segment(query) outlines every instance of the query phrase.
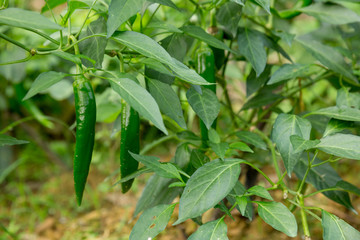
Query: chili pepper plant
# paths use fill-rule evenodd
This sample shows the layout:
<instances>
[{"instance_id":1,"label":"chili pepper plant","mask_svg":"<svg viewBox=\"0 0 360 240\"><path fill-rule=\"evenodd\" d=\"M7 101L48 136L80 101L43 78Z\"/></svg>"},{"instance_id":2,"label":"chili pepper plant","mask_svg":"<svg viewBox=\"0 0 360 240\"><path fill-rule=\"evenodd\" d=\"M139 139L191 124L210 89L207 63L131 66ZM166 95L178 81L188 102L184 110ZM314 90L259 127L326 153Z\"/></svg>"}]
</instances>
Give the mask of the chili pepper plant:
<instances>
[{"instance_id":1,"label":"chili pepper plant","mask_svg":"<svg viewBox=\"0 0 360 240\"><path fill-rule=\"evenodd\" d=\"M74 98L69 97L75 106L76 116L73 120L76 133L73 168L77 204L81 205L89 173L96 133L95 124L114 125L115 135L121 139L118 178L116 184L124 194L130 190L134 180L144 174L152 173L137 204L134 216L140 215L130 235L132 240L153 239L164 230L169 223L176 226L186 221L193 221L200 226L188 239L227 239L227 223L236 213L251 221L258 217L276 230L288 236L309 239L317 229L309 226L309 221L319 221L325 239L360 239L359 231L333 213L321 208L315 198L319 193L345 207L359 220L351 199L360 195L360 190L356 184L345 181L337 171L340 163L357 165L360 158L359 124L360 120L360 66L360 5L358 1L324 0L320 1L250 0L172 0L94 0L90 1L46 0L41 12L28 9L16 1L2 1L0 13L1 52L21 51L23 58L11 59L2 57L1 66L20 68L35 61L49 62L37 76L14 85L18 102L28 109L28 113L47 129L55 126L50 111L45 115L33 101L51 88L61 88L60 82L73 82ZM176 142L177 148L171 161L162 163L156 155L156 147L169 141ZM19 123L15 123L1 130L0 146L28 143L11 136L9 131ZM95 100L103 92L121 99L106 112ZM206 222L201 216L210 209L217 211L216 219ZM154 132L151 143L144 144L143 137L150 129ZM5 70L0 72L1 81L11 81ZM20 35L30 33L36 41L29 42ZM59 59L64 65L52 65L50 59ZM170 220L176 207L179 211L176 221Z\"/></svg>"}]
</instances>

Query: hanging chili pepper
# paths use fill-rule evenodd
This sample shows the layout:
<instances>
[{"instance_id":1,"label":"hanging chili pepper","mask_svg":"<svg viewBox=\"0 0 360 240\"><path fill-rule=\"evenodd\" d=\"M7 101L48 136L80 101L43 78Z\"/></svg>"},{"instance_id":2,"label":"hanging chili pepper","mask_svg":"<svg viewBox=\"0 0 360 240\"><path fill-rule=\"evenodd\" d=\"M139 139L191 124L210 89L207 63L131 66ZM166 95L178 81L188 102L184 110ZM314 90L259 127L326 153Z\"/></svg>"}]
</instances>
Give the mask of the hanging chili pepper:
<instances>
[{"instance_id":1,"label":"hanging chili pepper","mask_svg":"<svg viewBox=\"0 0 360 240\"><path fill-rule=\"evenodd\" d=\"M129 151L138 154L140 149L139 138L139 133L140 121L138 113L132 108L124 101L122 102L121 119L121 132L120 155L120 167L121 179L135 172L138 168L138 162L130 155ZM128 181L121 184L122 188L122 193L126 193L131 188L134 178Z\"/></svg>"},{"instance_id":2,"label":"hanging chili pepper","mask_svg":"<svg viewBox=\"0 0 360 240\"><path fill-rule=\"evenodd\" d=\"M213 51L205 44L203 44L196 53L196 63L197 71L199 74L201 76L206 80L211 83L216 83L215 70L215 61ZM200 120L200 127L202 139L202 147L206 147L209 145L207 144L208 138L208 130L204 123ZM207 88L214 92L216 95L216 85L214 84L212 85L206 85L205 88ZM212 125L212 128L216 128L216 119Z\"/></svg>"},{"instance_id":3,"label":"hanging chili pepper","mask_svg":"<svg viewBox=\"0 0 360 240\"><path fill-rule=\"evenodd\" d=\"M96 116L96 105L94 93L93 89L89 81L85 77L81 75L74 81L73 86L75 99L76 121L76 142L74 158L74 175L75 189L77 201L79 206L81 205L83 194L85 187L90 166L92 155L94 143L95 130Z\"/></svg>"}]
</instances>

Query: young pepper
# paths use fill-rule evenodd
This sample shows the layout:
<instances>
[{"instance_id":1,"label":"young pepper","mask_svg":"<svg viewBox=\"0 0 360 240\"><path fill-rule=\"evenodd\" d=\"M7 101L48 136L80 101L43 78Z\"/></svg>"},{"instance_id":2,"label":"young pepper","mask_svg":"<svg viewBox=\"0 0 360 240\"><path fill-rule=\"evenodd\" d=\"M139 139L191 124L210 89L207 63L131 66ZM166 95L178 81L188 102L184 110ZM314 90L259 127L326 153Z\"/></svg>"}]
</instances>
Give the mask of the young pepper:
<instances>
[{"instance_id":1,"label":"young pepper","mask_svg":"<svg viewBox=\"0 0 360 240\"><path fill-rule=\"evenodd\" d=\"M85 187L90 166L92 155L93 150L95 133L96 113L96 105L94 93L93 89L89 81L83 76L80 76L74 81L73 85L75 101L76 119L76 139L74 159L74 175L75 191L78 204L80 207L82 200L83 194Z\"/></svg>"},{"instance_id":2,"label":"young pepper","mask_svg":"<svg viewBox=\"0 0 360 240\"><path fill-rule=\"evenodd\" d=\"M138 113L132 108L124 101L122 102L121 119L121 131L120 154L120 167L121 179L131 174L137 170L139 165L137 161L130 155L129 151L138 154L140 149L139 139L139 135L140 121ZM131 187L134 179L121 183L122 189L122 193L126 193Z\"/></svg>"},{"instance_id":3,"label":"young pepper","mask_svg":"<svg viewBox=\"0 0 360 240\"><path fill-rule=\"evenodd\" d=\"M215 71L215 60L213 52L207 45L204 44L197 50L196 55L196 63L197 71L199 74L201 76L206 80L211 83L216 83ZM203 122L200 119L200 128L202 140L202 147L206 147L209 145L207 144L208 138L208 130ZM213 85L206 85L205 88L207 88L214 92L216 95L216 86L215 84ZM216 128L216 119L212 125L212 128Z\"/></svg>"}]
</instances>

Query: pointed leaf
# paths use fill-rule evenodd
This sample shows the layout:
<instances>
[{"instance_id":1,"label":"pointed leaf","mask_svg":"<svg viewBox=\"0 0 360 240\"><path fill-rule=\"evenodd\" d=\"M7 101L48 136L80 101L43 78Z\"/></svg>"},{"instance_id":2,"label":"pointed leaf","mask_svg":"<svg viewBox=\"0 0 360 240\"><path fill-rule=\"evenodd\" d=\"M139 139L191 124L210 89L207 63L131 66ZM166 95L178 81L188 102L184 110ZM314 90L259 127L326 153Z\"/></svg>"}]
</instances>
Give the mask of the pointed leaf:
<instances>
[{"instance_id":1,"label":"pointed leaf","mask_svg":"<svg viewBox=\"0 0 360 240\"><path fill-rule=\"evenodd\" d=\"M43 91L48 89L49 88L53 85L57 83L67 76L69 76L69 74L58 72L51 71L49 72L45 72L40 74L35 80L32 84L29 90L23 99L24 100L26 100Z\"/></svg>"},{"instance_id":2,"label":"pointed leaf","mask_svg":"<svg viewBox=\"0 0 360 240\"><path fill-rule=\"evenodd\" d=\"M112 89L118 93L125 101L141 115L152 122L159 129L166 134L168 134L163 122L161 114L158 106L156 102L150 94L143 88L139 85L133 81L127 78L122 78L120 79L109 79Z\"/></svg>"},{"instance_id":3,"label":"pointed leaf","mask_svg":"<svg viewBox=\"0 0 360 240\"><path fill-rule=\"evenodd\" d=\"M157 157L149 156L144 156L133 153L130 152L131 156L137 161L143 164L150 169L160 176L166 178L176 178L181 180L181 178L180 174L175 166L169 163L160 163L159 160L161 160Z\"/></svg>"},{"instance_id":4,"label":"pointed leaf","mask_svg":"<svg viewBox=\"0 0 360 240\"><path fill-rule=\"evenodd\" d=\"M94 37L87 39L79 43L79 48L81 53L87 56L92 59L96 61L95 67L99 69L101 69L107 43L107 39L103 37ZM105 34L106 32L106 22L104 18L103 17L99 17L96 21L90 23L87 28L86 33L80 35L80 38L84 38L84 37L96 34ZM92 63L86 60L83 61L83 62L85 66L89 67L93 67Z\"/></svg>"},{"instance_id":5,"label":"pointed leaf","mask_svg":"<svg viewBox=\"0 0 360 240\"><path fill-rule=\"evenodd\" d=\"M8 25L13 27L28 28L41 29L62 30L63 28L50 20L44 16L36 12L26 10L18 8L6 8L8 9L1 10L0 13L0 24L3 24Z\"/></svg>"},{"instance_id":6,"label":"pointed leaf","mask_svg":"<svg viewBox=\"0 0 360 240\"><path fill-rule=\"evenodd\" d=\"M346 8L339 5L330 5L319 3L315 4L312 4L304 8L299 9L301 12L319 19L320 21L332 24L339 24L339 25L351 23L360 21L360 16L358 15L354 12Z\"/></svg>"},{"instance_id":7,"label":"pointed leaf","mask_svg":"<svg viewBox=\"0 0 360 240\"><path fill-rule=\"evenodd\" d=\"M322 226L324 230L323 235L323 239L326 240L331 240L335 239L340 240L349 240L360 239L360 232L341 219L340 219L336 216L323 210L322 211Z\"/></svg>"},{"instance_id":8,"label":"pointed leaf","mask_svg":"<svg viewBox=\"0 0 360 240\"><path fill-rule=\"evenodd\" d=\"M296 237L297 235L297 231L298 229L296 220L294 216L289 210L288 208L281 203L277 202L256 202L258 205L258 212L260 217L267 223L275 229L280 231L291 237Z\"/></svg>"},{"instance_id":9,"label":"pointed leaf","mask_svg":"<svg viewBox=\"0 0 360 240\"><path fill-rule=\"evenodd\" d=\"M218 143L214 143L210 141L209 144L209 145L213 151L214 151L216 155L220 157L222 159L226 158L225 157L225 154L226 152L229 148L229 144L225 142Z\"/></svg>"},{"instance_id":10,"label":"pointed leaf","mask_svg":"<svg viewBox=\"0 0 360 240\"><path fill-rule=\"evenodd\" d=\"M206 32L201 27L193 25L188 25L181 28L181 30L186 34L190 36L200 40L204 42L213 47L225 50L232 51L227 45L218 39L211 35Z\"/></svg>"},{"instance_id":11,"label":"pointed leaf","mask_svg":"<svg viewBox=\"0 0 360 240\"><path fill-rule=\"evenodd\" d=\"M301 137L297 135L292 135L291 137L290 135L290 140L293 147L294 153L296 153L303 152L303 151L311 149L316 147L317 144L320 143L320 140L305 140Z\"/></svg>"},{"instance_id":12,"label":"pointed leaf","mask_svg":"<svg viewBox=\"0 0 360 240\"><path fill-rule=\"evenodd\" d=\"M140 217L131 232L129 239L132 240L147 240L152 239L164 230L169 222L174 209L177 204L173 204L169 205L159 205L150 209L146 210Z\"/></svg>"},{"instance_id":13,"label":"pointed leaf","mask_svg":"<svg viewBox=\"0 0 360 240\"><path fill-rule=\"evenodd\" d=\"M264 44L260 37L254 32L250 29L245 28L245 29L238 34L238 44L240 53L245 56L245 57L252 65L256 72L258 77L261 74L265 68L266 63L267 59L267 55L264 46Z\"/></svg>"},{"instance_id":14,"label":"pointed leaf","mask_svg":"<svg viewBox=\"0 0 360 240\"><path fill-rule=\"evenodd\" d=\"M301 153L295 153L294 149L290 141L290 136L295 135L299 136L306 140L308 140L310 136L311 127L311 123L307 120L302 118L295 115L285 114L280 114L277 118L274 124L272 134L272 139L281 155L288 173L290 175L298 161Z\"/></svg>"},{"instance_id":15,"label":"pointed leaf","mask_svg":"<svg viewBox=\"0 0 360 240\"><path fill-rule=\"evenodd\" d=\"M235 133L237 137L241 140L254 146L261 149L265 150L267 149L267 145L266 144L261 137L257 134L252 132L246 131L239 131Z\"/></svg>"},{"instance_id":16,"label":"pointed leaf","mask_svg":"<svg viewBox=\"0 0 360 240\"><path fill-rule=\"evenodd\" d=\"M247 190L248 192L260 197L273 201L273 199L269 192L266 190L267 189L261 186L257 185L252 187Z\"/></svg>"},{"instance_id":17,"label":"pointed leaf","mask_svg":"<svg viewBox=\"0 0 360 240\"><path fill-rule=\"evenodd\" d=\"M237 142L230 144L229 148L230 147L232 149L234 149L239 150L243 152L247 152L254 153L254 151L246 144L242 142Z\"/></svg>"},{"instance_id":18,"label":"pointed leaf","mask_svg":"<svg viewBox=\"0 0 360 240\"><path fill-rule=\"evenodd\" d=\"M202 94L199 94L192 86L187 92L186 94L188 101L192 108L199 117L204 123L209 130L211 126L214 121L218 115L220 110L220 104L218 100L216 95L210 89L202 88Z\"/></svg>"},{"instance_id":19,"label":"pointed leaf","mask_svg":"<svg viewBox=\"0 0 360 240\"><path fill-rule=\"evenodd\" d=\"M270 11L270 0L253 0L260 5L267 13L271 14Z\"/></svg>"},{"instance_id":20,"label":"pointed leaf","mask_svg":"<svg viewBox=\"0 0 360 240\"><path fill-rule=\"evenodd\" d=\"M304 77L310 75L311 73L310 69L312 65L306 64L284 64L276 71L274 73L267 84L268 85L274 84L283 81L300 77Z\"/></svg>"},{"instance_id":21,"label":"pointed leaf","mask_svg":"<svg viewBox=\"0 0 360 240\"><path fill-rule=\"evenodd\" d=\"M336 119L348 121L360 121L360 110L355 108L347 107L342 106L342 107L333 106L333 107L324 108L310 113L310 115L321 115L329 117Z\"/></svg>"},{"instance_id":22,"label":"pointed leaf","mask_svg":"<svg viewBox=\"0 0 360 240\"><path fill-rule=\"evenodd\" d=\"M325 138L320 139L320 143L315 147L329 154L345 158L360 160L360 137L355 135L349 134L344 134L338 133L333 135L332 135L324 137Z\"/></svg>"},{"instance_id":23,"label":"pointed leaf","mask_svg":"<svg viewBox=\"0 0 360 240\"><path fill-rule=\"evenodd\" d=\"M19 140L13 137L7 135L1 134L0 135L0 147L5 146L17 145L22 144L26 144L30 142L23 140Z\"/></svg>"},{"instance_id":24,"label":"pointed leaf","mask_svg":"<svg viewBox=\"0 0 360 240\"><path fill-rule=\"evenodd\" d=\"M180 223L189 218L197 217L209 209L213 207L225 197L232 190L236 183L240 174L240 164L243 160L233 159L227 159L224 161L217 159L204 165L195 171L195 172L188 181L180 200L179 211L179 219L173 224L175 225Z\"/></svg>"},{"instance_id":25,"label":"pointed leaf","mask_svg":"<svg viewBox=\"0 0 360 240\"><path fill-rule=\"evenodd\" d=\"M111 0L111 2L109 6L109 15L107 23L107 36L108 38L112 36L115 31L126 21L131 17L140 11L142 7L145 2L145 0Z\"/></svg>"},{"instance_id":26,"label":"pointed leaf","mask_svg":"<svg viewBox=\"0 0 360 240\"><path fill-rule=\"evenodd\" d=\"M148 81L148 86L150 94L152 95L158 104L160 109L162 113L168 116L178 123L178 125L184 129L186 129L187 128L183 114L180 101L178 96L176 94L172 87L169 85L156 80L150 79Z\"/></svg>"},{"instance_id":27,"label":"pointed leaf","mask_svg":"<svg viewBox=\"0 0 360 240\"><path fill-rule=\"evenodd\" d=\"M323 44L317 41L310 39L301 38L297 38L297 41L302 44L307 51L322 64L335 72L348 78L353 80L354 82L358 82L356 78L353 76L352 71L349 65L345 62L344 58L337 50L332 47Z\"/></svg>"},{"instance_id":28,"label":"pointed leaf","mask_svg":"<svg viewBox=\"0 0 360 240\"><path fill-rule=\"evenodd\" d=\"M241 196L246 193L246 189L245 186L242 185L241 182L237 181L233 189L227 197L226 197L229 201L231 205L235 204L235 202L238 202L238 196ZM245 207L245 212L241 209L245 206L241 206L241 203L238 207L237 205L236 208L244 217L246 217L251 221L253 218L254 211L252 202L251 201L250 197L246 197L245 196L247 203ZM236 197L233 195L237 195Z\"/></svg>"},{"instance_id":29,"label":"pointed leaf","mask_svg":"<svg viewBox=\"0 0 360 240\"><path fill-rule=\"evenodd\" d=\"M219 219L214 221L208 222L207 223L200 226L196 232L191 235L188 239L189 240L205 240L203 239L210 240L228 240L227 233L227 226L222 218Z\"/></svg>"},{"instance_id":30,"label":"pointed leaf","mask_svg":"<svg viewBox=\"0 0 360 240\"><path fill-rule=\"evenodd\" d=\"M349 128L353 127L353 122L345 121L334 119L330 119L328 123L324 132L323 137L337 133Z\"/></svg>"}]
</instances>

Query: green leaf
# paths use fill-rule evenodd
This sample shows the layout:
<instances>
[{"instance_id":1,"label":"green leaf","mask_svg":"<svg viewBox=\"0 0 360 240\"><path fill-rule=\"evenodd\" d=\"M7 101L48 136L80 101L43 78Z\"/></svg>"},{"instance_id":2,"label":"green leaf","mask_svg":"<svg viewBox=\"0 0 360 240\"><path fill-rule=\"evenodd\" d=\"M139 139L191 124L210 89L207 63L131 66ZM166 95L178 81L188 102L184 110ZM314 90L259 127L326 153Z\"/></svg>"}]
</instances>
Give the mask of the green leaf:
<instances>
[{"instance_id":1,"label":"green leaf","mask_svg":"<svg viewBox=\"0 0 360 240\"><path fill-rule=\"evenodd\" d=\"M343 189L349 192L356 194L356 195L360 196L360 188L359 188L356 186L346 181L342 180L336 183L336 187L342 188Z\"/></svg>"},{"instance_id":2,"label":"green leaf","mask_svg":"<svg viewBox=\"0 0 360 240\"><path fill-rule=\"evenodd\" d=\"M274 84L280 82L291 79L294 79L300 77L304 77L309 75L313 72L310 70L311 66L312 65L306 64L284 64L276 71L274 73L267 84L268 85Z\"/></svg>"},{"instance_id":3,"label":"green leaf","mask_svg":"<svg viewBox=\"0 0 360 240\"><path fill-rule=\"evenodd\" d=\"M225 31L231 34L233 38L235 38L237 32L238 24L241 18L242 8L240 5L244 5L241 0L236 2L232 1L233 2L227 2L220 7L216 12L216 18L217 22L223 26Z\"/></svg>"},{"instance_id":4,"label":"green leaf","mask_svg":"<svg viewBox=\"0 0 360 240\"><path fill-rule=\"evenodd\" d=\"M332 24L337 24L339 25L351 23L360 21L360 16L358 15L354 12L346 8L339 5L330 5L318 3L316 4L312 4L304 8L298 10L306 14L314 17L320 20L320 21Z\"/></svg>"},{"instance_id":5,"label":"green leaf","mask_svg":"<svg viewBox=\"0 0 360 240\"><path fill-rule=\"evenodd\" d=\"M254 146L261 149L265 150L267 149L267 145L266 144L258 134L252 132L246 131L239 131L235 133L237 137L241 140Z\"/></svg>"},{"instance_id":6,"label":"green leaf","mask_svg":"<svg viewBox=\"0 0 360 240\"><path fill-rule=\"evenodd\" d=\"M331 240L335 239L340 240L349 240L360 239L360 232L344 221L336 216L324 210L322 210L322 226L324 231L323 232L323 239L326 240Z\"/></svg>"},{"instance_id":7,"label":"green leaf","mask_svg":"<svg viewBox=\"0 0 360 240\"><path fill-rule=\"evenodd\" d=\"M298 229L296 220L294 216L289 210L288 208L281 203L277 202L256 202L258 205L258 213L261 218L267 223L275 229L282 232L291 237L296 237L297 235L297 231Z\"/></svg>"},{"instance_id":8,"label":"green leaf","mask_svg":"<svg viewBox=\"0 0 360 240\"><path fill-rule=\"evenodd\" d=\"M163 231L166 227L170 219L174 209L177 203L169 205L159 205L147 210L142 214L133 228L130 235L129 240L148 240L153 238Z\"/></svg>"},{"instance_id":9,"label":"green leaf","mask_svg":"<svg viewBox=\"0 0 360 240\"><path fill-rule=\"evenodd\" d=\"M51 71L49 72L45 72L40 74L35 80L32 84L29 90L23 99L24 100L26 100L41 92L42 91L46 90L53 85L57 83L67 76L69 76L69 74L58 72Z\"/></svg>"},{"instance_id":10,"label":"green leaf","mask_svg":"<svg viewBox=\"0 0 360 240\"><path fill-rule=\"evenodd\" d=\"M179 11L181 10L170 0L146 0L149 2L155 3L159 3L159 4L173 8Z\"/></svg>"},{"instance_id":11,"label":"green leaf","mask_svg":"<svg viewBox=\"0 0 360 240\"><path fill-rule=\"evenodd\" d=\"M218 115L220 110L220 104L218 100L216 95L210 89L202 88L202 94L198 93L195 89L196 88L192 87L187 91L186 96L190 105L195 112L204 123L209 130L211 126L214 121Z\"/></svg>"},{"instance_id":12,"label":"green leaf","mask_svg":"<svg viewBox=\"0 0 360 240\"><path fill-rule=\"evenodd\" d=\"M290 135L290 140L293 147L294 154L295 153L303 152L303 151L311 149L316 147L317 144L320 143L320 140L305 140L301 137L297 135L292 135L291 137Z\"/></svg>"},{"instance_id":13,"label":"green leaf","mask_svg":"<svg viewBox=\"0 0 360 240\"><path fill-rule=\"evenodd\" d=\"M92 59L96 61L95 67L99 69L103 68L102 67L102 63L104 58L105 50L107 43L107 39L103 37L94 37L87 39L79 43L79 48L81 53L87 56ZM106 22L104 18L103 17L99 17L96 21L90 23L87 28L86 33L82 33L79 38L82 38L96 34L102 34L106 33ZM86 60L83 61L83 62L85 66L89 67L93 67L92 63Z\"/></svg>"},{"instance_id":14,"label":"green leaf","mask_svg":"<svg viewBox=\"0 0 360 240\"><path fill-rule=\"evenodd\" d=\"M118 79L109 79L112 89L116 92L133 108L141 115L152 122L153 122L156 127L166 134L168 133L164 125L160 111L158 105L154 99L146 90L136 83L128 78L122 78Z\"/></svg>"},{"instance_id":15,"label":"green leaf","mask_svg":"<svg viewBox=\"0 0 360 240\"><path fill-rule=\"evenodd\" d=\"M248 192L260 197L273 201L273 199L269 192L266 190L267 189L261 186L257 185L252 187L247 190Z\"/></svg>"},{"instance_id":16,"label":"green leaf","mask_svg":"<svg viewBox=\"0 0 360 240\"><path fill-rule=\"evenodd\" d=\"M325 138L320 139L320 143L315 147L329 154L345 158L360 160L360 137L355 135L350 134L346 134L338 133L333 135L332 135L324 137Z\"/></svg>"},{"instance_id":17,"label":"green leaf","mask_svg":"<svg viewBox=\"0 0 360 240\"><path fill-rule=\"evenodd\" d=\"M360 93L358 92L349 92L349 89L342 87L344 88L340 88L337 93L336 104L339 108L344 107L348 107L353 108L360 109Z\"/></svg>"},{"instance_id":18,"label":"green leaf","mask_svg":"<svg viewBox=\"0 0 360 240\"><path fill-rule=\"evenodd\" d=\"M252 30L247 28L244 28L238 35L238 44L240 53L245 56L246 59L251 63L257 74L255 75L259 76L264 70L266 65L267 57L267 56L262 39Z\"/></svg>"},{"instance_id":19,"label":"green leaf","mask_svg":"<svg viewBox=\"0 0 360 240\"><path fill-rule=\"evenodd\" d=\"M81 64L81 60L78 55L74 55L66 52L60 51L55 51L50 54L52 54L63 59L70 61L76 64Z\"/></svg>"},{"instance_id":20,"label":"green leaf","mask_svg":"<svg viewBox=\"0 0 360 240\"><path fill-rule=\"evenodd\" d=\"M176 76L183 80L196 85L209 85L209 83L195 72L194 70L190 69L185 65L170 56L168 52L155 41L149 37L143 34L135 32L129 31L123 32L116 32L112 37L112 39L136 51L145 56L156 60L169 66L172 71L176 73Z\"/></svg>"},{"instance_id":21,"label":"green leaf","mask_svg":"<svg viewBox=\"0 0 360 240\"><path fill-rule=\"evenodd\" d=\"M272 139L281 155L289 176L292 172L299 159L301 153L295 153L294 149L290 141L290 136L295 135L299 136L305 140L309 140L310 136L311 127L311 123L307 120L302 118L295 115L285 114L280 114L277 118L274 124L272 132Z\"/></svg>"},{"instance_id":22,"label":"green leaf","mask_svg":"<svg viewBox=\"0 0 360 240\"><path fill-rule=\"evenodd\" d=\"M229 148L229 144L225 142L218 143L214 143L210 141L209 144L209 145L213 151L214 151L217 156L218 156L223 160L225 158L225 154L226 152Z\"/></svg>"},{"instance_id":23,"label":"green leaf","mask_svg":"<svg viewBox=\"0 0 360 240\"><path fill-rule=\"evenodd\" d=\"M246 212L246 210L248 203L248 197L243 196L241 197L237 196L236 199L237 204L240 212L241 214L241 215L245 216Z\"/></svg>"},{"instance_id":24,"label":"green leaf","mask_svg":"<svg viewBox=\"0 0 360 240\"><path fill-rule=\"evenodd\" d=\"M261 76L256 76L256 73L254 69L252 69L249 75L246 79L246 96L248 97L259 90L269 79L269 78L271 71L271 66L269 65L268 64L266 68L265 66L265 70L259 75Z\"/></svg>"},{"instance_id":25,"label":"green leaf","mask_svg":"<svg viewBox=\"0 0 360 240\"><path fill-rule=\"evenodd\" d=\"M160 109L162 113L168 116L178 123L178 124L181 128L185 129L187 128L183 114L180 101L179 98L175 92L170 85L166 84L156 80L150 79L148 79L148 86L150 94L153 96L159 106Z\"/></svg>"},{"instance_id":26,"label":"green leaf","mask_svg":"<svg viewBox=\"0 0 360 240\"><path fill-rule=\"evenodd\" d=\"M180 223L189 218L195 218L214 206L219 202L232 190L236 183L240 174L240 164L243 160L233 159L227 159L224 161L217 159L204 165L195 171L195 172L188 181L180 200L179 211L179 219L173 224L175 225Z\"/></svg>"},{"instance_id":27,"label":"green leaf","mask_svg":"<svg viewBox=\"0 0 360 240\"><path fill-rule=\"evenodd\" d=\"M200 150L198 149L194 149L191 151L190 160L190 161L194 168L198 169L199 168L211 160Z\"/></svg>"},{"instance_id":28,"label":"green leaf","mask_svg":"<svg viewBox=\"0 0 360 240\"><path fill-rule=\"evenodd\" d=\"M233 189L227 197L226 197L229 201L231 205L234 205L238 200L239 196L241 196L246 193L246 188L238 181L237 181ZM247 202L247 203L245 207L245 212L241 209L245 206L240 205L235 207L244 217L246 217L251 221L253 217L254 212L250 197L245 197ZM237 195L236 197L234 196Z\"/></svg>"},{"instance_id":29,"label":"green leaf","mask_svg":"<svg viewBox=\"0 0 360 240\"><path fill-rule=\"evenodd\" d=\"M166 32L181 33L183 33L183 31L182 31L173 25L169 23L161 21L152 20L147 26L146 28L160 29L166 30Z\"/></svg>"},{"instance_id":30,"label":"green leaf","mask_svg":"<svg viewBox=\"0 0 360 240\"><path fill-rule=\"evenodd\" d=\"M309 115L321 115L329 117L340 120L351 121L360 121L360 110L358 109L347 107L342 106L342 107L333 106L333 107L324 108L310 113Z\"/></svg>"},{"instance_id":31,"label":"green leaf","mask_svg":"<svg viewBox=\"0 0 360 240\"><path fill-rule=\"evenodd\" d=\"M322 64L335 72L348 78L353 80L354 82L358 82L356 78L353 76L352 71L349 65L345 61L343 57L337 50L332 47L327 46L317 41L311 39L303 38L297 38L296 40L301 44L302 44L307 51Z\"/></svg>"},{"instance_id":32,"label":"green leaf","mask_svg":"<svg viewBox=\"0 0 360 240\"><path fill-rule=\"evenodd\" d=\"M137 202L135 211L133 215L136 216L142 211L151 208L160 204L170 204L173 200L176 197L184 190L180 188L169 188L170 184L177 180L165 178L161 177L154 173L146 183L146 185L138 202Z\"/></svg>"},{"instance_id":33,"label":"green leaf","mask_svg":"<svg viewBox=\"0 0 360 240\"><path fill-rule=\"evenodd\" d=\"M47 0L47 5L46 2L44 6L41 10L41 13L43 13L49 10L49 6L50 8L51 9L55 8L55 7L65 3L68 1L66 0Z\"/></svg>"},{"instance_id":34,"label":"green leaf","mask_svg":"<svg viewBox=\"0 0 360 240\"><path fill-rule=\"evenodd\" d=\"M1 134L0 135L0 147L5 146L17 145L22 144L26 144L30 142L23 140L19 140L13 137L7 135Z\"/></svg>"},{"instance_id":35,"label":"green leaf","mask_svg":"<svg viewBox=\"0 0 360 240\"><path fill-rule=\"evenodd\" d=\"M320 190L334 187L338 182L342 180L338 174L331 166L329 163L324 163L324 164L311 168L306 179L306 182L311 184L318 190ZM323 194L330 199L338 203L343 205L349 209L355 211L351 203L350 198L348 193L343 191L327 191L322 193ZM308 168L308 158L307 154L302 154L299 161L294 170L296 175L299 179L303 179L306 172ZM322 163L321 159L315 158L313 164L317 164ZM313 154L310 153L310 159L313 158Z\"/></svg>"},{"instance_id":36,"label":"green leaf","mask_svg":"<svg viewBox=\"0 0 360 240\"><path fill-rule=\"evenodd\" d=\"M219 135L216 131L215 129L211 128L210 128L208 132L208 136L210 141L214 143L220 143L221 141L221 139Z\"/></svg>"},{"instance_id":37,"label":"green leaf","mask_svg":"<svg viewBox=\"0 0 360 240\"><path fill-rule=\"evenodd\" d=\"M204 42L213 47L225 50L232 51L227 45L218 39L211 35L206 32L201 27L192 25L186 25L188 26L183 26L181 29L184 33L199 40Z\"/></svg>"},{"instance_id":38,"label":"green leaf","mask_svg":"<svg viewBox=\"0 0 360 240\"><path fill-rule=\"evenodd\" d=\"M264 91L260 91L253 97L247 100L241 109L242 110L244 110L254 108L258 108L263 106L268 105L276 101L277 100L282 98L283 97L277 94L274 94L270 91L268 89L264 89Z\"/></svg>"},{"instance_id":39,"label":"green leaf","mask_svg":"<svg viewBox=\"0 0 360 240\"><path fill-rule=\"evenodd\" d=\"M157 157L149 156L144 156L133 153L130 152L131 156L137 161L143 164L150 169L160 176L166 178L175 178L181 180L183 180L182 179L179 172L175 166L170 163L160 163L159 160L161 160Z\"/></svg>"},{"instance_id":40,"label":"green leaf","mask_svg":"<svg viewBox=\"0 0 360 240\"><path fill-rule=\"evenodd\" d=\"M247 152L254 153L254 151L246 144L242 142L234 142L236 143L231 143L229 147L232 149L234 149L239 150L243 152Z\"/></svg>"},{"instance_id":41,"label":"green leaf","mask_svg":"<svg viewBox=\"0 0 360 240\"><path fill-rule=\"evenodd\" d=\"M13 27L28 28L41 29L62 30L63 28L50 20L44 16L36 12L26 10L18 8L6 8L8 9L1 10L0 13L0 24L3 24L8 25Z\"/></svg>"},{"instance_id":42,"label":"green leaf","mask_svg":"<svg viewBox=\"0 0 360 240\"><path fill-rule=\"evenodd\" d=\"M126 21L131 17L140 11L142 7L145 2L145 0L121 0L123 1L115 0L111 0L111 2L109 6L109 16L107 22L107 36L108 38L112 36L115 31Z\"/></svg>"},{"instance_id":43,"label":"green leaf","mask_svg":"<svg viewBox=\"0 0 360 240\"><path fill-rule=\"evenodd\" d=\"M146 167L143 167L139 169L123 178L122 178L114 184L112 185L114 186L124 182L126 182L135 178L145 173L150 173L154 171Z\"/></svg>"},{"instance_id":44,"label":"green leaf","mask_svg":"<svg viewBox=\"0 0 360 240\"><path fill-rule=\"evenodd\" d=\"M345 121L334 119L330 119L328 123L324 132L323 137L337 133L349 128L353 127L353 122Z\"/></svg>"},{"instance_id":45,"label":"green leaf","mask_svg":"<svg viewBox=\"0 0 360 240\"><path fill-rule=\"evenodd\" d=\"M259 4L259 6L261 6L268 14L272 14L270 12L270 0L254 0L255 2Z\"/></svg>"},{"instance_id":46,"label":"green leaf","mask_svg":"<svg viewBox=\"0 0 360 240\"><path fill-rule=\"evenodd\" d=\"M203 239L210 240L228 240L227 233L227 226L222 217L219 219L214 221L208 222L200 226L195 233L194 233L187 239L190 240L205 240Z\"/></svg>"}]
</instances>

